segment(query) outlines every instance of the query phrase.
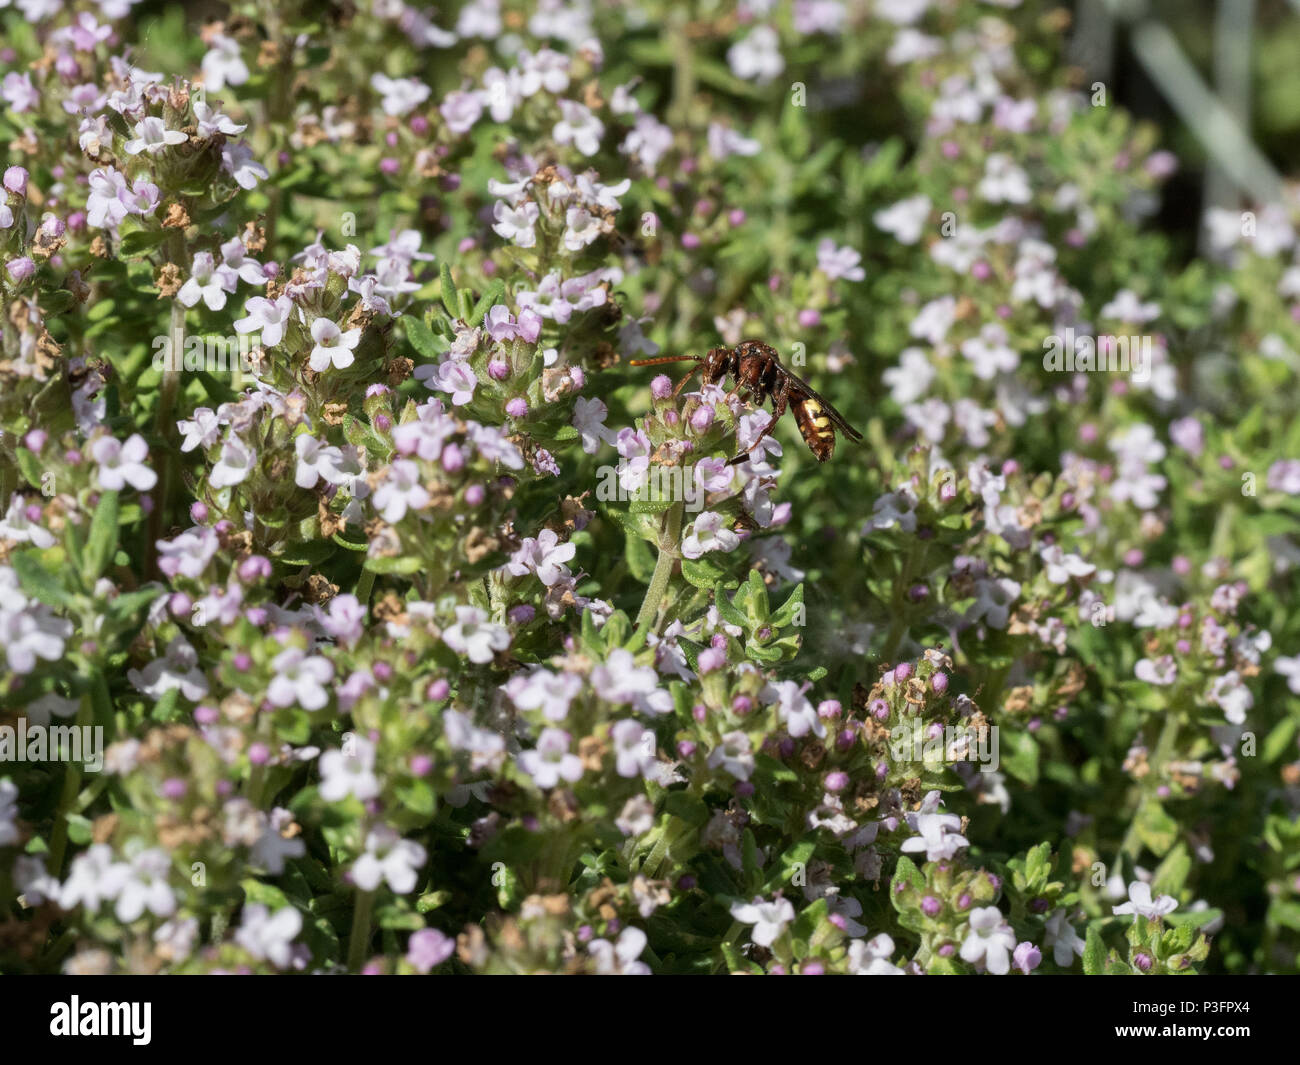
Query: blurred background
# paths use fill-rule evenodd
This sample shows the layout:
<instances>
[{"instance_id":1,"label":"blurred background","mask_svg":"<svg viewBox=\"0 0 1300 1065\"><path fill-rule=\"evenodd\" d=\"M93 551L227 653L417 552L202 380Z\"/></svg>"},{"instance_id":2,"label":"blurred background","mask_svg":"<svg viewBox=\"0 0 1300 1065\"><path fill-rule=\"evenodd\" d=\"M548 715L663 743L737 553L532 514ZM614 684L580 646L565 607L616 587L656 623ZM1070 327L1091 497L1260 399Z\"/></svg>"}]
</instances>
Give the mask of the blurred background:
<instances>
[{"instance_id":1,"label":"blurred background","mask_svg":"<svg viewBox=\"0 0 1300 1065\"><path fill-rule=\"evenodd\" d=\"M1177 154L1183 166L1168 187L1161 218L1165 228L1190 240L1199 230L1199 220L1206 206L1238 207L1241 198L1263 202L1280 197L1283 180L1300 175L1300 0L1074 0L1069 57L1083 69L1089 82L1104 81L1116 102L1162 128L1165 146Z\"/></svg>"},{"instance_id":2,"label":"blurred background","mask_svg":"<svg viewBox=\"0 0 1300 1065\"><path fill-rule=\"evenodd\" d=\"M1197 251L1201 216L1208 205L1236 208L1243 200L1258 203L1278 200L1284 178L1300 177L1300 0L1018 0L988 0L1048 19L1064 9L1065 53L1085 85L1104 82L1110 101L1161 127L1164 147L1176 152L1183 167L1168 186L1160 220L1185 256ZM144 35L145 44L187 40L190 27L230 16L230 6L217 0L146 0L133 10L142 27L154 21L155 31ZM872 136L888 133L888 119L854 104L871 102L869 86L864 99L840 98L843 120L864 127ZM349 11L370 6L367 0L315 4L323 17L346 18ZM439 20L451 24L460 2L434 4ZM849 7L867 19L872 0L860 0ZM158 49L155 69L167 69L167 46ZM694 0L686 6L698 14L712 7ZM604 0L602 7L620 8L620 0ZM644 30L643 17L630 20Z\"/></svg>"}]
</instances>

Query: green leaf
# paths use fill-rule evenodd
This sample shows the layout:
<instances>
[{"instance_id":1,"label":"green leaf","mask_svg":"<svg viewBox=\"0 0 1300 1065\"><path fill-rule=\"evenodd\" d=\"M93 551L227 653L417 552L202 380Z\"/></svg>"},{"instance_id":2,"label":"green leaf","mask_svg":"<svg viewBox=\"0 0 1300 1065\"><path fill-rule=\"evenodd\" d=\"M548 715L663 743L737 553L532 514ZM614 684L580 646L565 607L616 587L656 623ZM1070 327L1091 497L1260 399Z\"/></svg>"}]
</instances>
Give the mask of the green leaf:
<instances>
[{"instance_id":1,"label":"green leaf","mask_svg":"<svg viewBox=\"0 0 1300 1065\"><path fill-rule=\"evenodd\" d=\"M709 820L710 812L706 804L699 798L685 791L675 791L668 793L664 801L664 810L690 825L698 827L703 825Z\"/></svg>"},{"instance_id":2,"label":"green leaf","mask_svg":"<svg viewBox=\"0 0 1300 1065\"><path fill-rule=\"evenodd\" d=\"M1159 802L1148 799L1144 804L1136 822L1138 836L1155 855L1164 856L1175 843L1178 831L1178 824L1163 808Z\"/></svg>"},{"instance_id":3,"label":"green leaf","mask_svg":"<svg viewBox=\"0 0 1300 1065\"><path fill-rule=\"evenodd\" d=\"M1291 748L1293 739L1300 724L1300 720L1295 717L1287 717L1278 723L1269 733L1262 745L1261 755L1265 764L1271 765L1286 754Z\"/></svg>"},{"instance_id":4,"label":"green leaf","mask_svg":"<svg viewBox=\"0 0 1300 1065\"><path fill-rule=\"evenodd\" d=\"M1192 865L1190 856L1184 844L1179 843L1165 858L1155 872L1152 883L1152 894L1166 894L1177 896L1183 888Z\"/></svg>"},{"instance_id":5,"label":"green leaf","mask_svg":"<svg viewBox=\"0 0 1300 1065\"><path fill-rule=\"evenodd\" d=\"M291 905L290 901L279 887L252 878L248 878L239 883L244 891L247 902L265 905L273 912Z\"/></svg>"},{"instance_id":6,"label":"green leaf","mask_svg":"<svg viewBox=\"0 0 1300 1065\"><path fill-rule=\"evenodd\" d=\"M1106 958L1106 947L1095 927L1089 926L1086 933L1085 942L1085 948L1082 959L1085 975L1104 975Z\"/></svg>"},{"instance_id":7,"label":"green leaf","mask_svg":"<svg viewBox=\"0 0 1300 1065\"><path fill-rule=\"evenodd\" d=\"M758 848L755 836L751 829L745 828L742 839L742 856L743 870L747 885L757 885L762 870L759 864Z\"/></svg>"},{"instance_id":8,"label":"green leaf","mask_svg":"<svg viewBox=\"0 0 1300 1065\"><path fill-rule=\"evenodd\" d=\"M1171 928L1187 928L1193 930L1223 918L1223 910L1216 908L1194 911L1188 910L1167 915L1162 919ZM1291 926L1300 932L1300 924ZM1297 915L1300 916L1300 907L1297 907Z\"/></svg>"},{"instance_id":9,"label":"green leaf","mask_svg":"<svg viewBox=\"0 0 1300 1065\"><path fill-rule=\"evenodd\" d=\"M76 297L69 290L62 289L53 292L42 300L42 310L46 319L52 318L71 310L77 303Z\"/></svg>"},{"instance_id":10,"label":"green leaf","mask_svg":"<svg viewBox=\"0 0 1300 1065\"><path fill-rule=\"evenodd\" d=\"M497 279L486 289L472 309L468 322L471 327L478 326L492 306L500 302L505 292L505 284L503 280Z\"/></svg>"},{"instance_id":11,"label":"green leaf","mask_svg":"<svg viewBox=\"0 0 1300 1065\"><path fill-rule=\"evenodd\" d=\"M119 248L119 257L136 257L141 255L162 243L168 235L166 230L151 231L145 230L137 230L126 235L121 241Z\"/></svg>"},{"instance_id":12,"label":"green leaf","mask_svg":"<svg viewBox=\"0 0 1300 1065\"><path fill-rule=\"evenodd\" d=\"M179 704L181 693L179 688L172 688L167 690L160 696L155 704L150 716L155 721L165 723L171 722L180 716Z\"/></svg>"},{"instance_id":13,"label":"green leaf","mask_svg":"<svg viewBox=\"0 0 1300 1065\"><path fill-rule=\"evenodd\" d=\"M68 594L52 575L45 570L32 551L16 553L9 562L18 575L21 587L26 594L51 607L65 607L68 602Z\"/></svg>"},{"instance_id":14,"label":"green leaf","mask_svg":"<svg viewBox=\"0 0 1300 1065\"><path fill-rule=\"evenodd\" d=\"M769 605L766 585L762 576L757 569L750 569L748 580L748 593L746 605L751 616L760 624L767 621L769 614Z\"/></svg>"},{"instance_id":15,"label":"green leaf","mask_svg":"<svg viewBox=\"0 0 1300 1065\"><path fill-rule=\"evenodd\" d=\"M1039 773L1039 751L1037 743L1029 732L1020 732L1012 735L1002 754L1002 765L1010 775L1031 787L1037 784ZM1006 739L1006 730L1002 734Z\"/></svg>"},{"instance_id":16,"label":"green leaf","mask_svg":"<svg viewBox=\"0 0 1300 1065\"><path fill-rule=\"evenodd\" d=\"M101 496L91 521L89 535L84 556L84 572L87 585L92 586L107 570L116 552L119 532L119 493L115 491L104 491Z\"/></svg>"},{"instance_id":17,"label":"green leaf","mask_svg":"<svg viewBox=\"0 0 1300 1065\"><path fill-rule=\"evenodd\" d=\"M443 353L442 349L429 326L421 319L414 315L408 315L403 317L403 323L407 340L420 356L430 359L440 359Z\"/></svg>"},{"instance_id":18,"label":"green leaf","mask_svg":"<svg viewBox=\"0 0 1300 1065\"><path fill-rule=\"evenodd\" d=\"M424 918L418 913L406 909L404 901L382 906L378 908L375 915L376 923L380 928L401 931L417 931L425 926Z\"/></svg>"},{"instance_id":19,"label":"green leaf","mask_svg":"<svg viewBox=\"0 0 1300 1065\"><path fill-rule=\"evenodd\" d=\"M689 668L693 671L698 672L698 654L705 649L704 645L680 636L677 639L678 646L687 660Z\"/></svg>"},{"instance_id":20,"label":"green leaf","mask_svg":"<svg viewBox=\"0 0 1300 1065\"><path fill-rule=\"evenodd\" d=\"M19 468L31 487L38 489L42 488L42 479L46 471L38 457L25 447L18 447L16 451Z\"/></svg>"},{"instance_id":21,"label":"green leaf","mask_svg":"<svg viewBox=\"0 0 1300 1065\"><path fill-rule=\"evenodd\" d=\"M926 886L925 878L912 860L904 855L899 855L894 876L891 881L890 892L890 897L895 909L901 912L904 908L900 895L900 885L906 885L918 893L924 893Z\"/></svg>"},{"instance_id":22,"label":"green leaf","mask_svg":"<svg viewBox=\"0 0 1300 1065\"><path fill-rule=\"evenodd\" d=\"M648 584L652 578L656 562L654 555L646 541L625 530L625 557L627 561L629 570L637 581ZM683 572L685 572L685 563L683 563Z\"/></svg>"},{"instance_id":23,"label":"green leaf","mask_svg":"<svg viewBox=\"0 0 1300 1065\"><path fill-rule=\"evenodd\" d=\"M460 310L458 292L453 280L450 268L447 262L443 261L440 265L441 300L448 314L454 319L460 317Z\"/></svg>"},{"instance_id":24,"label":"green leaf","mask_svg":"<svg viewBox=\"0 0 1300 1065\"><path fill-rule=\"evenodd\" d=\"M760 974L764 970L755 962L751 961L743 956L740 947L730 942L723 942L720 947L728 972L745 972L753 974Z\"/></svg>"},{"instance_id":25,"label":"green leaf","mask_svg":"<svg viewBox=\"0 0 1300 1065\"><path fill-rule=\"evenodd\" d=\"M720 582L715 586L714 593L715 604L722 619L730 625L736 626L748 631L749 627L749 619L737 609L731 600L722 584Z\"/></svg>"},{"instance_id":26,"label":"green leaf","mask_svg":"<svg viewBox=\"0 0 1300 1065\"><path fill-rule=\"evenodd\" d=\"M771 621L773 627L784 628L791 625L804 600L804 587L802 583L797 585L789 597L772 616Z\"/></svg>"},{"instance_id":27,"label":"green leaf","mask_svg":"<svg viewBox=\"0 0 1300 1065\"><path fill-rule=\"evenodd\" d=\"M657 514L665 512L674 505L672 500L647 500L633 499L629 505L629 512L633 514Z\"/></svg>"},{"instance_id":28,"label":"green leaf","mask_svg":"<svg viewBox=\"0 0 1300 1065\"><path fill-rule=\"evenodd\" d=\"M693 586L705 591L712 590L726 574L724 570L706 558L703 557L697 560L683 559L681 565L682 575Z\"/></svg>"},{"instance_id":29,"label":"green leaf","mask_svg":"<svg viewBox=\"0 0 1300 1065\"><path fill-rule=\"evenodd\" d=\"M327 540L312 540L304 542L292 542L287 545L285 551L277 560L286 565L297 567L306 565L317 566L334 554L335 546L331 538Z\"/></svg>"},{"instance_id":30,"label":"green leaf","mask_svg":"<svg viewBox=\"0 0 1300 1065\"><path fill-rule=\"evenodd\" d=\"M109 616L115 620L124 620L131 617L139 610L153 601L164 590L162 586L155 583L133 591L121 594L110 601L107 608Z\"/></svg>"},{"instance_id":31,"label":"green leaf","mask_svg":"<svg viewBox=\"0 0 1300 1065\"><path fill-rule=\"evenodd\" d=\"M82 845L90 843L93 836L93 822L88 818L80 814L69 812L66 816L68 827L68 838L73 844Z\"/></svg>"}]
</instances>

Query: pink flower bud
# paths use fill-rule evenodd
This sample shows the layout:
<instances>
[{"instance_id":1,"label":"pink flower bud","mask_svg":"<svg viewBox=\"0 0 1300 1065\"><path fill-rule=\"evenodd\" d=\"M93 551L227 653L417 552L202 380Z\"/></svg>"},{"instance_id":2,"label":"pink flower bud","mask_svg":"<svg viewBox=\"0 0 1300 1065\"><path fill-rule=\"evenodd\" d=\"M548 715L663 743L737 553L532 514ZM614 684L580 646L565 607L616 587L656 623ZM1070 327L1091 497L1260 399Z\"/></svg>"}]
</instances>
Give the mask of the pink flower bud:
<instances>
[{"instance_id":1,"label":"pink flower bud","mask_svg":"<svg viewBox=\"0 0 1300 1065\"><path fill-rule=\"evenodd\" d=\"M36 271L36 263L29 257L22 257L10 261L7 265L7 272L12 280L16 283L22 283L33 275Z\"/></svg>"},{"instance_id":2,"label":"pink flower bud","mask_svg":"<svg viewBox=\"0 0 1300 1065\"><path fill-rule=\"evenodd\" d=\"M238 573L240 580L246 583L250 583L270 577L272 570L270 561L263 556L253 555L241 562L238 568Z\"/></svg>"},{"instance_id":3,"label":"pink flower bud","mask_svg":"<svg viewBox=\"0 0 1300 1065\"><path fill-rule=\"evenodd\" d=\"M459 445L452 443L444 447L441 456L441 463L446 472L453 473L464 468L466 460L463 452Z\"/></svg>"},{"instance_id":4,"label":"pink flower bud","mask_svg":"<svg viewBox=\"0 0 1300 1065\"><path fill-rule=\"evenodd\" d=\"M29 176L27 170L20 166L10 166L4 171L3 184L5 189L19 196L25 197L27 184Z\"/></svg>"}]
</instances>

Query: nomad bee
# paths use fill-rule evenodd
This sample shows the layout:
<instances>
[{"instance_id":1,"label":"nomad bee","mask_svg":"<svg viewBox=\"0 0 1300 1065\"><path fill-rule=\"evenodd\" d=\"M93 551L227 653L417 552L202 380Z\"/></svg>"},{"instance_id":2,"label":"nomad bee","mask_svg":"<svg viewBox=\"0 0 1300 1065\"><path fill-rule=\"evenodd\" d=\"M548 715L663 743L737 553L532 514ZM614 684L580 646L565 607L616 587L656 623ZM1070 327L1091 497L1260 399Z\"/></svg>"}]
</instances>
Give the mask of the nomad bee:
<instances>
[{"instance_id":1,"label":"nomad bee","mask_svg":"<svg viewBox=\"0 0 1300 1065\"><path fill-rule=\"evenodd\" d=\"M757 406L770 399L772 406L772 417L751 447L730 460L731 464L741 462L771 430L788 408L792 411L803 439L819 462L826 462L834 452L836 427L852 440L861 443L862 437L834 407L798 376L783 366L776 350L763 342L750 339L732 348L713 348L705 356L683 355L631 361L630 365L642 366L692 360L697 363L676 386L674 397L699 368L706 383L721 384L729 374L736 382L733 396L743 390Z\"/></svg>"}]
</instances>

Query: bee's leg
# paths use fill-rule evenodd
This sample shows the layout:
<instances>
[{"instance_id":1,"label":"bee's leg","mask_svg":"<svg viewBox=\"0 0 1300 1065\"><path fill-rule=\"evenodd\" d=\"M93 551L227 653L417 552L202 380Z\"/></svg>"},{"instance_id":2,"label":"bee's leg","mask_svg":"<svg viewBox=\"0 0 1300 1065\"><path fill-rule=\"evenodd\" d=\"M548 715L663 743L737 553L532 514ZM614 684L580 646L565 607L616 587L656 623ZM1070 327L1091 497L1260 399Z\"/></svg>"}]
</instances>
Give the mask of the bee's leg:
<instances>
[{"instance_id":1,"label":"bee's leg","mask_svg":"<svg viewBox=\"0 0 1300 1065\"><path fill-rule=\"evenodd\" d=\"M775 425L777 418L772 417L750 447L740 452L728 460L727 465L736 465L746 460L754 450L770 432Z\"/></svg>"},{"instance_id":2,"label":"bee's leg","mask_svg":"<svg viewBox=\"0 0 1300 1065\"><path fill-rule=\"evenodd\" d=\"M697 360L692 366L688 373L681 378L674 390L672 394L673 399L675 400L685 385L700 368L700 364Z\"/></svg>"},{"instance_id":3,"label":"bee's leg","mask_svg":"<svg viewBox=\"0 0 1300 1065\"><path fill-rule=\"evenodd\" d=\"M746 460L752 452L773 430L787 408L787 397L783 388L779 388L773 395L773 412L763 429L755 438L754 442L748 448L734 456L728 461L728 465L735 465Z\"/></svg>"},{"instance_id":4,"label":"bee's leg","mask_svg":"<svg viewBox=\"0 0 1300 1065\"><path fill-rule=\"evenodd\" d=\"M782 374L780 382L772 392L773 424L783 416L788 407L790 387L790 379Z\"/></svg>"},{"instance_id":5,"label":"bee's leg","mask_svg":"<svg viewBox=\"0 0 1300 1065\"><path fill-rule=\"evenodd\" d=\"M749 455L771 432L788 408L790 384L789 378L783 376L779 384L772 390L771 397L773 412L767 424L748 449L741 452L728 461L728 465L735 465L745 460Z\"/></svg>"}]
</instances>

